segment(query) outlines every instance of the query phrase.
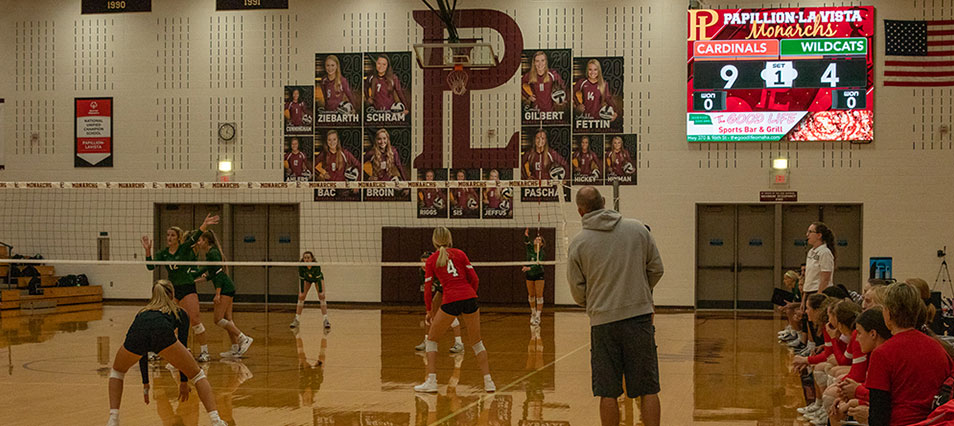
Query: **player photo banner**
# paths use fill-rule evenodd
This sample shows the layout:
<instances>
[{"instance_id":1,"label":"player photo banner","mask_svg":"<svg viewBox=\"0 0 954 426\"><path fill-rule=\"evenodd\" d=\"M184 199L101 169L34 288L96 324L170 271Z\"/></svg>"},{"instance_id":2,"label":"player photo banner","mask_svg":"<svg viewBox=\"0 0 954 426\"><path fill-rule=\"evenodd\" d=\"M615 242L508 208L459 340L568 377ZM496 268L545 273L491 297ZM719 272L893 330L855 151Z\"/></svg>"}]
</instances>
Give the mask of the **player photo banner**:
<instances>
[{"instance_id":1,"label":"player photo banner","mask_svg":"<svg viewBox=\"0 0 954 426\"><path fill-rule=\"evenodd\" d=\"M314 162L314 180L318 182L357 182L361 177L362 163L359 159L362 151L362 134L361 129L353 128L345 128L341 129L318 129L315 133ZM361 192L357 189L338 188L330 186L315 188L314 201L361 201Z\"/></svg>"},{"instance_id":2,"label":"player photo banner","mask_svg":"<svg viewBox=\"0 0 954 426\"><path fill-rule=\"evenodd\" d=\"M522 122L524 126L546 126L551 125L568 126L570 122L570 98L571 88L569 84L572 64L572 55L570 49L560 49L556 50L524 50L521 59L521 76Z\"/></svg>"},{"instance_id":3,"label":"player photo banner","mask_svg":"<svg viewBox=\"0 0 954 426\"><path fill-rule=\"evenodd\" d=\"M411 52L384 52L382 53L365 53L363 62L364 88L363 92L364 100L364 122L366 126L389 127L410 127L411 61Z\"/></svg>"},{"instance_id":4,"label":"player photo banner","mask_svg":"<svg viewBox=\"0 0 954 426\"><path fill-rule=\"evenodd\" d=\"M636 153L637 135L631 134L625 135L605 135L605 176L606 184L611 184L618 181L622 185L636 185Z\"/></svg>"},{"instance_id":5,"label":"player photo banner","mask_svg":"<svg viewBox=\"0 0 954 426\"><path fill-rule=\"evenodd\" d=\"M624 57L584 57L573 59L573 104L574 112L573 123L574 133L623 133L623 81Z\"/></svg>"},{"instance_id":6,"label":"player photo banner","mask_svg":"<svg viewBox=\"0 0 954 426\"><path fill-rule=\"evenodd\" d=\"M687 140L691 142L764 141L871 141L873 137L873 36L875 24L873 7L852 6L848 7L814 7L767 9L688 10L688 27Z\"/></svg>"},{"instance_id":7,"label":"player photo banner","mask_svg":"<svg viewBox=\"0 0 954 426\"><path fill-rule=\"evenodd\" d=\"M113 127L112 117L113 107L113 98L76 98L74 102L75 121L74 126L75 152L74 167L113 167L112 150L113 143L112 139Z\"/></svg>"},{"instance_id":8,"label":"player photo banner","mask_svg":"<svg viewBox=\"0 0 954 426\"><path fill-rule=\"evenodd\" d=\"M481 209L481 188L486 186L486 182L480 181L481 174L479 169L453 169L449 181L457 181L458 187L449 189L450 218L455 219L472 219L480 217Z\"/></svg>"},{"instance_id":9,"label":"player photo banner","mask_svg":"<svg viewBox=\"0 0 954 426\"><path fill-rule=\"evenodd\" d=\"M363 57L361 53L346 53L324 54L318 53L315 57L315 128L329 127L336 128L361 126L361 113L362 97L361 93L363 76Z\"/></svg>"},{"instance_id":10,"label":"player photo banner","mask_svg":"<svg viewBox=\"0 0 954 426\"><path fill-rule=\"evenodd\" d=\"M363 199L367 201L410 201L410 190L406 188L394 188L383 184L389 181L409 181L411 143L410 142L410 128L383 128L365 127L363 140L362 187L366 188Z\"/></svg>"},{"instance_id":11,"label":"player photo banner","mask_svg":"<svg viewBox=\"0 0 954 426\"><path fill-rule=\"evenodd\" d=\"M313 137L309 136L286 136L284 139L283 151L284 153L283 160L284 182L307 182L311 180L313 175L312 169L313 161Z\"/></svg>"},{"instance_id":12,"label":"player photo banner","mask_svg":"<svg viewBox=\"0 0 954 426\"><path fill-rule=\"evenodd\" d=\"M314 111L313 104L313 92L314 88L310 86L285 86L284 90L283 113L285 136L298 135L310 136L313 132Z\"/></svg>"},{"instance_id":13,"label":"player photo banner","mask_svg":"<svg viewBox=\"0 0 954 426\"><path fill-rule=\"evenodd\" d=\"M570 153L570 127L524 127L521 133L521 179L546 180L552 180L562 181L569 178L569 166L567 159ZM527 187L521 188L521 201L544 201L549 202L558 201L558 186L547 186L545 187Z\"/></svg>"},{"instance_id":14,"label":"player photo banner","mask_svg":"<svg viewBox=\"0 0 954 426\"><path fill-rule=\"evenodd\" d=\"M514 189L510 187L498 187L489 185L482 190L482 217L485 219L513 219L513 211ZM483 175L482 177L484 181L510 181L513 177L513 169L483 169Z\"/></svg>"},{"instance_id":15,"label":"player photo banner","mask_svg":"<svg viewBox=\"0 0 954 426\"><path fill-rule=\"evenodd\" d=\"M448 213L449 197L447 188L437 187L447 180L448 173L447 169L427 169L425 170L418 170L418 181L413 183L413 187L417 188L417 218L448 218Z\"/></svg>"},{"instance_id":16,"label":"player photo banner","mask_svg":"<svg viewBox=\"0 0 954 426\"><path fill-rule=\"evenodd\" d=\"M571 180L573 185L603 185L604 177L603 157L604 153L603 147L604 137L601 135L574 135L573 139L571 161L572 179Z\"/></svg>"}]
</instances>

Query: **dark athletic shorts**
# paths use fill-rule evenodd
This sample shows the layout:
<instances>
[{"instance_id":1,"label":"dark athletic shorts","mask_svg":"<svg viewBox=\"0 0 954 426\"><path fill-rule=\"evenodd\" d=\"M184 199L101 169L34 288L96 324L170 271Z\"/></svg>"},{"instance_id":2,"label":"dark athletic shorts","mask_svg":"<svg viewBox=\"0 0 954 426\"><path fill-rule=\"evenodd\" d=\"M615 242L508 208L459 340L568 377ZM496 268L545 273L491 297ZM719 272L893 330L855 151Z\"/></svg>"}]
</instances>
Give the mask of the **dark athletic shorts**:
<instances>
[{"instance_id":1,"label":"dark athletic shorts","mask_svg":"<svg viewBox=\"0 0 954 426\"><path fill-rule=\"evenodd\" d=\"M175 299L181 301L184 297L188 295L197 293L195 283L190 283L192 284L174 285L174 295Z\"/></svg>"},{"instance_id":2,"label":"dark athletic shorts","mask_svg":"<svg viewBox=\"0 0 954 426\"><path fill-rule=\"evenodd\" d=\"M220 293L222 296L226 296L234 298L234 297L236 293L233 291L231 292L224 292Z\"/></svg>"},{"instance_id":3,"label":"dark athletic shorts","mask_svg":"<svg viewBox=\"0 0 954 426\"><path fill-rule=\"evenodd\" d=\"M534 273L527 271L525 275L527 281L531 281L544 280L544 272Z\"/></svg>"},{"instance_id":4,"label":"dark athletic shorts","mask_svg":"<svg viewBox=\"0 0 954 426\"><path fill-rule=\"evenodd\" d=\"M441 305L441 310L447 314L455 317L464 314L474 314L479 308L477 298L468 299L447 303Z\"/></svg>"},{"instance_id":5,"label":"dark athletic shorts","mask_svg":"<svg viewBox=\"0 0 954 426\"><path fill-rule=\"evenodd\" d=\"M177 338L174 330L170 325L167 319L163 318L161 313L157 311L148 311L139 315L130 327L127 333L123 346L127 350L137 355L144 356L148 352L158 353L177 342Z\"/></svg>"},{"instance_id":6,"label":"dark athletic shorts","mask_svg":"<svg viewBox=\"0 0 954 426\"><path fill-rule=\"evenodd\" d=\"M322 277L317 281L313 282L309 281L310 282L316 286L317 286L317 290L319 294L323 292L323 277ZM299 292L304 294L305 289L305 285L306 281L304 280L300 280Z\"/></svg>"},{"instance_id":7,"label":"dark athletic shorts","mask_svg":"<svg viewBox=\"0 0 954 426\"><path fill-rule=\"evenodd\" d=\"M627 395L631 398L643 395L656 394L660 391L658 370L657 349L654 337L655 328L652 323L651 313L614 322L591 327L591 353L592 387L594 396L616 398L622 394L624 376Z\"/></svg>"}]
</instances>

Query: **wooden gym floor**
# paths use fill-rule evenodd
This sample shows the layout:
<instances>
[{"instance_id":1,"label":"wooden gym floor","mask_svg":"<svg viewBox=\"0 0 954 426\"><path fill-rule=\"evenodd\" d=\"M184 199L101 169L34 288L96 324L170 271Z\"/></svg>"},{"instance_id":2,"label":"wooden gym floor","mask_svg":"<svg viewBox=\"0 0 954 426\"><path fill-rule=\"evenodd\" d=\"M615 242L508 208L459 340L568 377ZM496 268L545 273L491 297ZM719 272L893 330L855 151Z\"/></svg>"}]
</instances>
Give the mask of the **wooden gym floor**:
<instances>
[{"instance_id":1,"label":"wooden gym floor","mask_svg":"<svg viewBox=\"0 0 954 426\"><path fill-rule=\"evenodd\" d=\"M482 330L498 392L487 396L470 348L463 357L449 355L452 337L441 339L438 376L439 395L416 395L411 388L425 377L423 358L412 348L422 340L421 312L369 309L334 309L329 312L333 328L327 334L322 330L320 310L308 306L298 334L288 329L292 313L236 312L235 322L257 340L241 362L222 362L216 354L227 349L225 333L211 324L211 312L203 312L213 357L206 370L217 397L219 413L231 424L248 425L579 425L598 425L598 400L591 395L588 322L583 311L545 312L537 340L525 314L489 312L482 315ZM788 372L789 352L774 341L782 321L767 315L753 317L724 313L677 313L656 315L662 393L663 425L800 425L794 408L803 405L798 377ZM108 415L107 379L111 361L139 307L106 305L101 309L71 313L24 316L0 319L0 411L3 425L103 425ZM210 423L194 392L186 403L177 402L176 378L159 363L152 364L151 404L143 404L138 366L127 372L121 418L124 425L206 425ZM622 406L624 425L638 425L638 405L627 399ZM321 357L321 367L300 367L300 359L314 366ZM456 388L447 386L453 376L460 376Z\"/></svg>"}]
</instances>

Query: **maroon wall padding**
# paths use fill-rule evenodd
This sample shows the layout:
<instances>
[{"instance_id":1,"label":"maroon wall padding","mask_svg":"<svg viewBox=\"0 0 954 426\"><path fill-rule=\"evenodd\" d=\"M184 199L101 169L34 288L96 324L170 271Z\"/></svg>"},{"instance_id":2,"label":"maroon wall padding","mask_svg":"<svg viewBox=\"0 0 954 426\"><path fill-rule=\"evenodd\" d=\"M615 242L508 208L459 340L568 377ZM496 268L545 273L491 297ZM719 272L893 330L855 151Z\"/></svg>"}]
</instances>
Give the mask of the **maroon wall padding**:
<instances>
[{"instance_id":1,"label":"maroon wall padding","mask_svg":"<svg viewBox=\"0 0 954 426\"><path fill-rule=\"evenodd\" d=\"M466 252L472 262L525 261L524 228L471 228L450 228L454 239L454 246ZM480 281L478 292L481 303L496 304L527 305L527 293L525 275L519 266L485 267L475 267ZM421 252L434 250L431 241L432 227L382 227L382 262L418 262ZM408 304L423 304L423 296L420 290L419 270L415 267L382 267L381 292L381 301L385 303ZM548 305L553 304L555 266L547 265L545 269L545 284L544 297ZM554 260L553 244L556 233L555 228L539 228L546 241L547 260ZM535 228L530 230L531 238L539 231Z\"/></svg>"}]
</instances>

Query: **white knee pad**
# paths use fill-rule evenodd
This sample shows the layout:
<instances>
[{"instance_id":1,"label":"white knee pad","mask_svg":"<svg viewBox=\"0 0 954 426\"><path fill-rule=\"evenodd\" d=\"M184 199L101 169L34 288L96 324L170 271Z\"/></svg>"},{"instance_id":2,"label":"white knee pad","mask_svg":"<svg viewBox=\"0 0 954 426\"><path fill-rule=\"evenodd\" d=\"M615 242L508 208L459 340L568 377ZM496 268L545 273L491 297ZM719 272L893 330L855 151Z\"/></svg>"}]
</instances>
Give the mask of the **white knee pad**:
<instances>
[{"instance_id":1,"label":"white knee pad","mask_svg":"<svg viewBox=\"0 0 954 426\"><path fill-rule=\"evenodd\" d=\"M818 370L814 370L813 374L815 382L821 387L826 387L828 382L828 375L824 371Z\"/></svg>"},{"instance_id":2,"label":"white knee pad","mask_svg":"<svg viewBox=\"0 0 954 426\"><path fill-rule=\"evenodd\" d=\"M195 334L201 334L205 332L205 328L203 324L201 323L200 323L192 327L192 329Z\"/></svg>"},{"instance_id":3,"label":"white knee pad","mask_svg":"<svg viewBox=\"0 0 954 426\"><path fill-rule=\"evenodd\" d=\"M204 370L200 369L199 373L197 374L191 379L190 380L193 384L193 385L197 384L197 382L203 379L206 379L206 374Z\"/></svg>"},{"instance_id":4,"label":"white knee pad","mask_svg":"<svg viewBox=\"0 0 954 426\"><path fill-rule=\"evenodd\" d=\"M438 343L435 341L430 340L426 340L425 345L425 351L428 352L437 352L438 350Z\"/></svg>"},{"instance_id":5,"label":"white knee pad","mask_svg":"<svg viewBox=\"0 0 954 426\"><path fill-rule=\"evenodd\" d=\"M539 306L544 304L544 298L540 297L541 298L536 298L536 304Z\"/></svg>"},{"instance_id":6,"label":"white knee pad","mask_svg":"<svg viewBox=\"0 0 954 426\"><path fill-rule=\"evenodd\" d=\"M452 327L456 327L460 326L460 324L459 319L455 318L451 325Z\"/></svg>"},{"instance_id":7,"label":"white knee pad","mask_svg":"<svg viewBox=\"0 0 954 426\"><path fill-rule=\"evenodd\" d=\"M222 318L216 323L219 327L224 328L228 326L230 322L228 319Z\"/></svg>"},{"instance_id":8,"label":"white knee pad","mask_svg":"<svg viewBox=\"0 0 954 426\"><path fill-rule=\"evenodd\" d=\"M111 369L109 377L114 378L120 380L124 380L125 373L118 371L114 369Z\"/></svg>"},{"instance_id":9,"label":"white knee pad","mask_svg":"<svg viewBox=\"0 0 954 426\"><path fill-rule=\"evenodd\" d=\"M486 350L482 341L483 340L479 341L475 344L472 347L475 354L476 355Z\"/></svg>"}]
</instances>

